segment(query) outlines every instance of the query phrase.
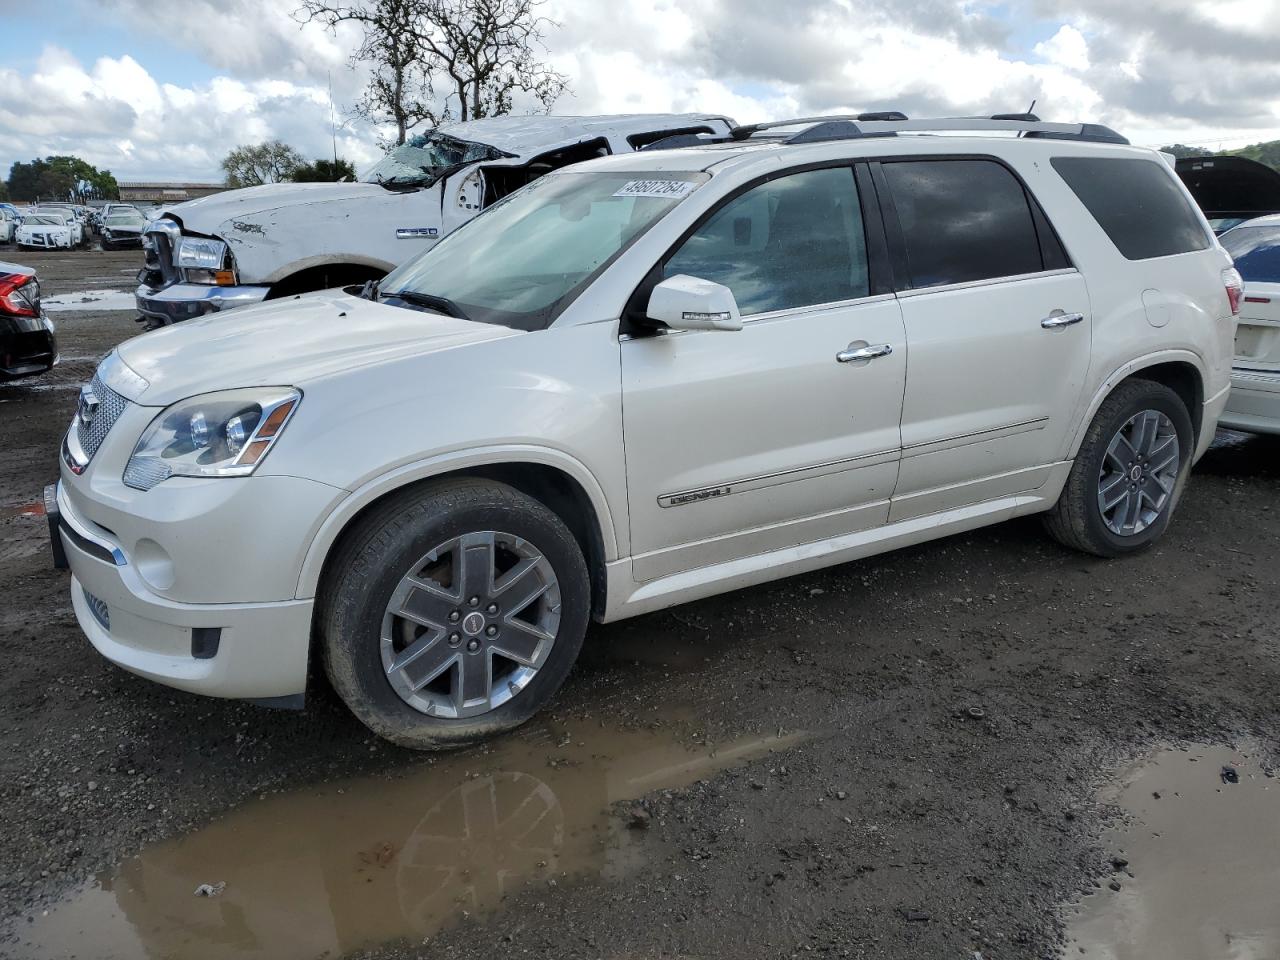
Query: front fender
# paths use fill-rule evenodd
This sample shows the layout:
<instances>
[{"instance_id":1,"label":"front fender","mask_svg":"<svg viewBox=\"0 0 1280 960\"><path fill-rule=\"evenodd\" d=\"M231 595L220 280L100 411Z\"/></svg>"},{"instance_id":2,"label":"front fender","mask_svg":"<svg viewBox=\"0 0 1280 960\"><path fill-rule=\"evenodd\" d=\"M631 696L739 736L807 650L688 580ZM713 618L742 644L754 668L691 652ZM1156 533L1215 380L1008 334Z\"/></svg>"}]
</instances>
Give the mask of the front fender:
<instances>
[{"instance_id":1,"label":"front fender","mask_svg":"<svg viewBox=\"0 0 1280 960\"><path fill-rule=\"evenodd\" d=\"M352 520L369 505L386 495L411 484L443 475L484 466L515 464L535 464L559 469L578 483L589 498L597 519L606 562L618 559L618 542L613 518L605 492L598 480L583 463L563 451L550 447L528 444L506 444L448 452L397 467L370 480L341 500L315 533L301 568L295 597L301 599L314 597L325 561L338 538Z\"/></svg>"}]
</instances>

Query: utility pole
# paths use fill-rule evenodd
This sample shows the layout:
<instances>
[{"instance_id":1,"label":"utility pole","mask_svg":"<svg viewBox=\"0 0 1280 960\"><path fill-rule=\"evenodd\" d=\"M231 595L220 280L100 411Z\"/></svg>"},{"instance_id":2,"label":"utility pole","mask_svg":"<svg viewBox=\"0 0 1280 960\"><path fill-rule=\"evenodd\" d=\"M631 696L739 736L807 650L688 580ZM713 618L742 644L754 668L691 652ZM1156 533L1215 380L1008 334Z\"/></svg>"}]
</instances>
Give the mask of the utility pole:
<instances>
[{"instance_id":1,"label":"utility pole","mask_svg":"<svg viewBox=\"0 0 1280 960\"><path fill-rule=\"evenodd\" d=\"M338 157L336 147L336 130L334 118L334 114L332 88L332 73L329 69L328 74L329 102L331 129L331 133L333 148L333 159L335 171L338 163Z\"/></svg>"}]
</instances>

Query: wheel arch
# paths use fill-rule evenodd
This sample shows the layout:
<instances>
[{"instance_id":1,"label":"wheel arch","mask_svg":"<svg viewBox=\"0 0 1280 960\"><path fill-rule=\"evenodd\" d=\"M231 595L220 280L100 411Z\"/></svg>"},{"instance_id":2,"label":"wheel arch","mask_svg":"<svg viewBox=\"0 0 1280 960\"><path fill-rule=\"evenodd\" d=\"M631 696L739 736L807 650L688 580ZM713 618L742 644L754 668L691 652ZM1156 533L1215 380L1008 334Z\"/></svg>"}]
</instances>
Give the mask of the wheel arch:
<instances>
[{"instance_id":1,"label":"wheel arch","mask_svg":"<svg viewBox=\"0 0 1280 960\"><path fill-rule=\"evenodd\" d=\"M1192 422L1195 439L1193 449L1198 446L1203 425L1206 373L1204 363L1196 353L1184 350L1169 350L1132 360L1118 368L1099 386L1077 428L1067 459L1075 459L1093 420L1102 404L1120 384L1132 379L1146 379L1160 383L1172 389L1184 402Z\"/></svg>"},{"instance_id":2,"label":"wheel arch","mask_svg":"<svg viewBox=\"0 0 1280 960\"><path fill-rule=\"evenodd\" d=\"M602 615L606 598L605 564L617 558L618 548L613 520L604 491L589 470L578 461L558 451L539 448L526 448L519 450L493 450L451 455L396 469L365 484L345 498L323 522L313 538L301 568L296 595L299 599L315 597L327 564L344 535L372 509L386 499L422 482L453 478L482 478L504 483L541 502L559 516L579 542L591 576L592 615Z\"/></svg>"},{"instance_id":3,"label":"wheel arch","mask_svg":"<svg viewBox=\"0 0 1280 960\"><path fill-rule=\"evenodd\" d=\"M371 279L380 279L395 266L379 259L357 254L344 255L330 255L311 257L289 263L265 279L271 288L268 298L277 298L329 287L346 285ZM329 277L337 278L332 282L327 282Z\"/></svg>"}]
</instances>

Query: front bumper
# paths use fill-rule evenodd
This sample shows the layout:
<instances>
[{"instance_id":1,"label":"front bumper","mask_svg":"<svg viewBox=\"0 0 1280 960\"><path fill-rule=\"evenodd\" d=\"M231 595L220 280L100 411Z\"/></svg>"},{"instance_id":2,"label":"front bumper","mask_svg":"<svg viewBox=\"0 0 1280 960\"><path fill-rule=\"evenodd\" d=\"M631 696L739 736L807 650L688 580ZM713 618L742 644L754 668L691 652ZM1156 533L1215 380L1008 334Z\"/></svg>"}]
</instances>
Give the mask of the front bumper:
<instances>
[{"instance_id":1,"label":"front bumper","mask_svg":"<svg viewBox=\"0 0 1280 960\"><path fill-rule=\"evenodd\" d=\"M267 603L185 604L161 597L150 590L121 548L99 527L77 516L60 484L55 495L57 521L50 527L72 572L71 591L73 608L79 625L98 652L126 670L168 686L216 697L272 700L302 695L305 687L313 599Z\"/></svg>"},{"instance_id":2,"label":"front bumper","mask_svg":"<svg viewBox=\"0 0 1280 960\"><path fill-rule=\"evenodd\" d=\"M1221 427L1255 433L1280 434L1280 372L1237 368L1232 371L1231 390L1219 422Z\"/></svg>"},{"instance_id":3,"label":"front bumper","mask_svg":"<svg viewBox=\"0 0 1280 960\"><path fill-rule=\"evenodd\" d=\"M261 302L270 290L267 286L248 285L236 286L215 286L200 284L176 283L166 287L155 288L142 284L136 289L135 298L138 312L145 317L171 323L202 316L210 313Z\"/></svg>"}]
</instances>

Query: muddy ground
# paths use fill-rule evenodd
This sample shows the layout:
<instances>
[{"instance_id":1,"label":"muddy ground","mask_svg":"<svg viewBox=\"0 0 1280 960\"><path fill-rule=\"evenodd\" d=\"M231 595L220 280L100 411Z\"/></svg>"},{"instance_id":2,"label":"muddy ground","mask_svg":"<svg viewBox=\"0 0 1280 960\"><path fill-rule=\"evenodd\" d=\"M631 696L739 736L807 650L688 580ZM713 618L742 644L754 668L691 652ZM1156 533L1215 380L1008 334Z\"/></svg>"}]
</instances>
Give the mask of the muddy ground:
<instances>
[{"instance_id":1,"label":"muddy ground","mask_svg":"<svg viewBox=\"0 0 1280 960\"><path fill-rule=\"evenodd\" d=\"M1102 827L1113 809L1098 799L1124 763L1167 743L1256 740L1272 751L1279 741L1277 615L1280 611L1280 442L1224 434L1197 468L1169 534L1147 554L1112 563L1074 554L1049 541L1034 518L590 631L582 660L551 711L499 748L438 764L441 776L465 777L468 764L517 753L530 770L597 761L565 758L556 730L598 727L598 751L627 751L630 736L655 734L698 750L747 738L804 733L799 742L679 786L616 805L607 814L628 838L627 869L528 874L501 888L498 910L458 910L443 928L365 950L373 957L772 957L815 954L873 958L1045 958L1062 947L1062 906L1078 896L1118 896L1100 880L1112 855ZM278 712L183 694L137 679L100 659L78 631L68 602L68 574L50 569L44 519L30 508L56 474L56 447L73 410L76 385L113 344L138 332L129 312L57 312L64 362L51 376L0 388L0 901L0 955L32 956L49 906L154 842L203 827L274 794L315 796L325 781L367 775L406 781L434 763L377 741L318 686L304 713ZM0 250L0 257L38 266L48 296L95 287L126 289L138 253L31 255ZM185 956L141 937L136 955ZM252 953L254 925L240 917L242 944ZM99 955L88 932L81 956ZM389 836L386 859L404 855Z\"/></svg>"}]
</instances>

